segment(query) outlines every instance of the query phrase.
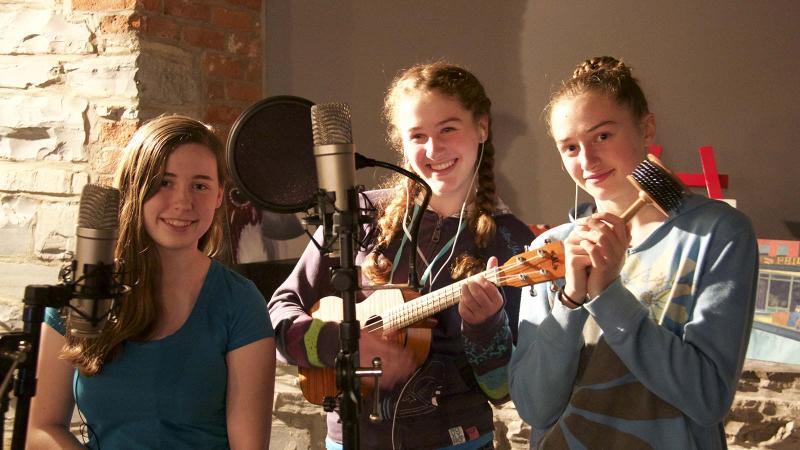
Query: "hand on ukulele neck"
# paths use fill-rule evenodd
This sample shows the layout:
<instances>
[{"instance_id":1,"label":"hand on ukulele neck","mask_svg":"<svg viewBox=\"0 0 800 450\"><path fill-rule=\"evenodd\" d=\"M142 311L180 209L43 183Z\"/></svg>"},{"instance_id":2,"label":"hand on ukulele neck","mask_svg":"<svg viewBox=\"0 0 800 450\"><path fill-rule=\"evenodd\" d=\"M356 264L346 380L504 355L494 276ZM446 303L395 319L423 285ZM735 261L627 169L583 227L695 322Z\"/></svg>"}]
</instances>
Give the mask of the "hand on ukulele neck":
<instances>
[{"instance_id":1,"label":"hand on ukulele neck","mask_svg":"<svg viewBox=\"0 0 800 450\"><path fill-rule=\"evenodd\" d=\"M482 324L497 313L501 308L503 304L503 299L496 285L489 281L482 273L469 278L466 283L461 286L461 300L458 307L459 312L464 322L474 326ZM498 259L494 256L489 258L486 268L487 272L498 267Z\"/></svg>"}]
</instances>

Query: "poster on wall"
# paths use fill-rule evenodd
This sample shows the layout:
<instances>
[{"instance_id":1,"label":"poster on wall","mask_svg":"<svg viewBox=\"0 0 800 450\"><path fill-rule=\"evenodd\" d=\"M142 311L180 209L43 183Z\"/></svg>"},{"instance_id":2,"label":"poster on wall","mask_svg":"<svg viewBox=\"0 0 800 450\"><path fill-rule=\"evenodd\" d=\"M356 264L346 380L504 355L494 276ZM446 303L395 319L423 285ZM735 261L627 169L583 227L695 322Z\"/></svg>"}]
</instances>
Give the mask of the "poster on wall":
<instances>
[{"instance_id":1,"label":"poster on wall","mask_svg":"<svg viewBox=\"0 0 800 450\"><path fill-rule=\"evenodd\" d=\"M247 264L271 261L277 259L277 241L288 240L302 235L305 231L298 218L293 214L281 214L268 211L257 207L247 200L235 186L226 191L226 199L231 248L231 256L234 264Z\"/></svg>"},{"instance_id":2,"label":"poster on wall","mask_svg":"<svg viewBox=\"0 0 800 450\"><path fill-rule=\"evenodd\" d=\"M754 322L747 357L751 359L756 359L781 363L800 364L800 241L765 239L759 239L760 266L759 271Z\"/></svg>"}]
</instances>

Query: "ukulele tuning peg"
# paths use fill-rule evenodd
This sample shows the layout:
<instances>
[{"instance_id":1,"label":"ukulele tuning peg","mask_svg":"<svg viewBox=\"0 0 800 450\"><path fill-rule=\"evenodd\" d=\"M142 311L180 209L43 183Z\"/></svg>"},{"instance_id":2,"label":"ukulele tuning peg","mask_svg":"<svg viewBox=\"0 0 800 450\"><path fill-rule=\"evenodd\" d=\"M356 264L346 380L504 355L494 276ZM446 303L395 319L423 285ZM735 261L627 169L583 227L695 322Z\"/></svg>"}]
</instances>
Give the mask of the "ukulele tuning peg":
<instances>
[{"instance_id":1,"label":"ukulele tuning peg","mask_svg":"<svg viewBox=\"0 0 800 450\"><path fill-rule=\"evenodd\" d=\"M549 287L550 291L554 293L559 291L559 287L554 283L551 283Z\"/></svg>"},{"instance_id":2,"label":"ukulele tuning peg","mask_svg":"<svg viewBox=\"0 0 800 450\"><path fill-rule=\"evenodd\" d=\"M530 250L530 246L528 245L523 245L523 252L528 252Z\"/></svg>"},{"instance_id":3,"label":"ukulele tuning peg","mask_svg":"<svg viewBox=\"0 0 800 450\"><path fill-rule=\"evenodd\" d=\"M535 291L533 284L529 288L530 296L532 297L536 297L537 295L536 289Z\"/></svg>"}]
</instances>

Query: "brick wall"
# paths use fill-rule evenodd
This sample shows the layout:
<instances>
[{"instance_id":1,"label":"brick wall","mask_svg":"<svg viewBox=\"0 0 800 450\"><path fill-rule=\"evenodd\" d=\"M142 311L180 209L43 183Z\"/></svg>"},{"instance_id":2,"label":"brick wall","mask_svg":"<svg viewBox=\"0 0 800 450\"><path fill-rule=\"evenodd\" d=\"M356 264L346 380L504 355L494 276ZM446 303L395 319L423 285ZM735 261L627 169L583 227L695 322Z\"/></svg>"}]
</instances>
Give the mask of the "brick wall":
<instances>
[{"instance_id":1,"label":"brick wall","mask_svg":"<svg viewBox=\"0 0 800 450\"><path fill-rule=\"evenodd\" d=\"M146 0L141 4L141 51L149 56L140 62L142 94L140 105L143 114L150 116L166 110L178 110L197 117L215 126L223 138L238 115L248 106L262 97L262 71L261 0L200 1L196 0Z\"/></svg>"},{"instance_id":2,"label":"brick wall","mask_svg":"<svg viewBox=\"0 0 800 450\"><path fill-rule=\"evenodd\" d=\"M223 140L238 114L262 96L261 0L4 0L0 2L0 325L8 326L20 314L23 289L27 284L56 283L58 267L70 258L75 245L74 232L80 191L86 183L110 182L122 148L142 121L167 112L183 113L213 124Z\"/></svg>"}]
</instances>

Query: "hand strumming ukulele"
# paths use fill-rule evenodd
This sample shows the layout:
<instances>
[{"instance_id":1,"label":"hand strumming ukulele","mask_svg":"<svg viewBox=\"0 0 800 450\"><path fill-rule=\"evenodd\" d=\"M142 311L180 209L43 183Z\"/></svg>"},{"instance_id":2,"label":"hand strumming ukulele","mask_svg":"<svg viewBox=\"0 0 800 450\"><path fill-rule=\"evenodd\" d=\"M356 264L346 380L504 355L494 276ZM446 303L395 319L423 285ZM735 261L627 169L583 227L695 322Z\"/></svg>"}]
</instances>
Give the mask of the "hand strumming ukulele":
<instances>
[{"instance_id":1,"label":"hand strumming ukulele","mask_svg":"<svg viewBox=\"0 0 800 450\"><path fill-rule=\"evenodd\" d=\"M390 335L413 353L415 362L419 366L426 360L430 346L431 334L431 322L424 320L459 302L461 298L461 287L468 281L464 279L438 290L422 296L415 291L406 289L378 289L366 299L356 305L356 318L363 324L362 329L372 333L380 333L384 338ZM501 266L485 271L480 274L497 286L523 287L564 277L564 251L562 242L554 240L537 249L528 251L511 258ZM336 395L334 368L315 368L299 367L300 386L306 400L314 404L322 405L324 397ZM312 308L311 314L315 319L338 322L342 321L342 306L340 298L331 296L322 299ZM362 394L366 395L368 390L362 387Z\"/></svg>"}]
</instances>

